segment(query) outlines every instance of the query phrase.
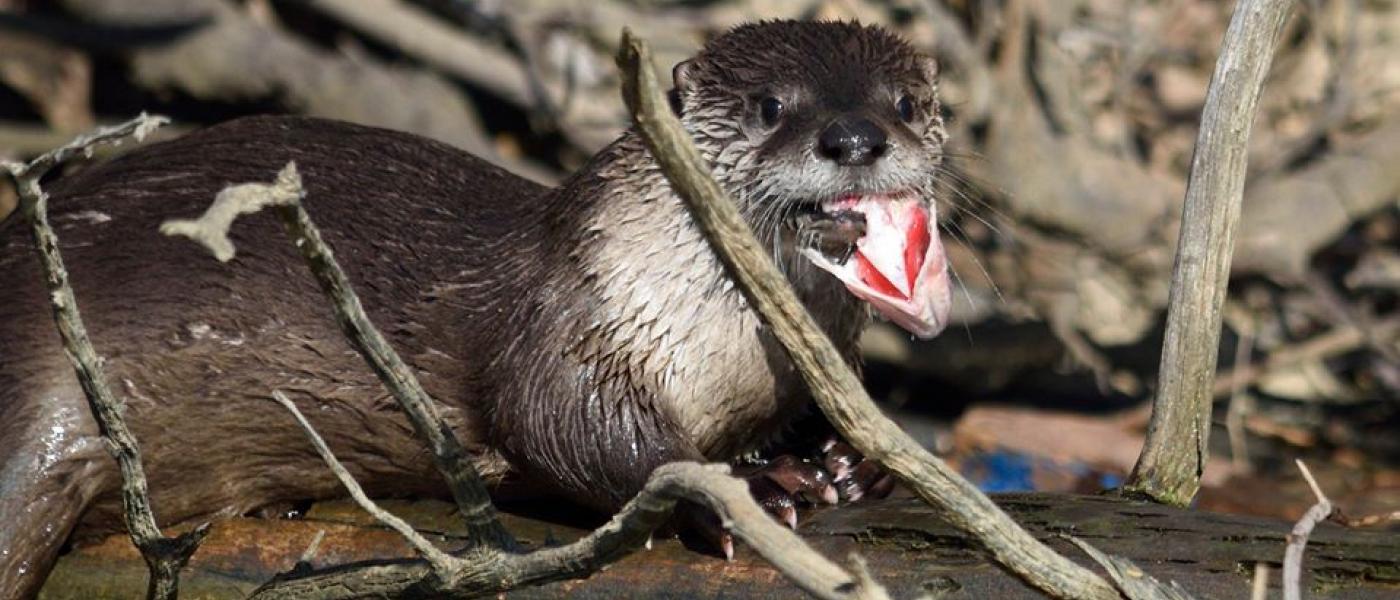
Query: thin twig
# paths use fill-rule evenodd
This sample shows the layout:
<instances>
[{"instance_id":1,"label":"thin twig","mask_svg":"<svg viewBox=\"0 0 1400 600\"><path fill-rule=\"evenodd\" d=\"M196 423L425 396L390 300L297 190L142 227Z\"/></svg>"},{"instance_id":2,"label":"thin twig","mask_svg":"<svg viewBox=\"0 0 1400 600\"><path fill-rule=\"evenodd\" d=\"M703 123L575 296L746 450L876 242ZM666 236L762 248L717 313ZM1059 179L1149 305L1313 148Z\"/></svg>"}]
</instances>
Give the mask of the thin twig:
<instances>
[{"instance_id":1,"label":"thin twig","mask_svg":"<svg viewBox=\"0 0 1400 600\"><path fill-rule=\"evenodd\" d=\"M547 548L526 554L508 554L489 548L478 548L460 556L449 556L448 585L433 580L427 563L351 566L271 582L251 594L254 600L370 597L392 597L409 589L473 597L588 575L640 548L655 528L668 521L678 500L685 499L713 510L733 532L802 589L816 597L835 600L876 600L889 598L885 591L863 574L854 576L811 549L793 531L769 517L754 501L746 483L727 474L727 466L673 463L656 468L641 492L604 525L578 541L561 547Z\"/></svg>"},{"instance_id":2,"label":"thin twig","mask_svg":"<svg viewBox=\"0 0 1400 600\"><path fill-rule=\"evenodd\" d=\"M147 482L141 460L138 442L124 421L122 407L107 385L102 359L94 349L82 320L61 254L57 235L48 222L47 207L48 195L40 188L40 180L48 171L79 152L89 156L99 144L121 144L128 136L140 141L150 132L169 120L163 117L143 114L121 125L100 128L84 135L25 164L9 162L3 164L15 181L20 200L19 211L29 219L48 288L55 321L68 356L102 435L120 470L125 521L133 543L140 551L149 571L147 597L151 599L173 599L178 596L179 574L208 532L208 523L173 538L163 537L151 508Z\"/></svg>"},{"instance_id":3,"label":"thin twig","mask_svg":"<svg viewBox=\"0 0 1400 600\"><path fill-rule=\"evenodd\" d=\"M1393 512L1375 514L1352 518L1346 518L1343 523L1348 527L1369 527L1393 523L1400 523L1400 511L1391 511Z\"/></svg>"},{"instance_id":4,"label":"thin twig","mask_svg":"<svg viewBox=\"0 0 1400 600\"><path fill-rule=\"evenodd\" d=\"M206 246L222 261L233 257L234 249L227 237L227 230L238 215L255 212L266 206L274 207L323 290L331 300L337 321L349 340L403 408L418 435L428 443L436 466L446 480L467 525L471 542L508 550L517 549L516 540L499 522L485 485L458 439L438 413L436 403L422 387L416 376L368 318L357 295L301 203L305 193L294 163L288 163L272 185L252 183L232 186L220 192L208 210L195 221L171 220L162 224L161 233L188 237Z\"/></svg>"},{"instance_id":5,"label":"thin twig","mask_svg":"<svg viewBox=\"0 0 1400 600\"><path fill-rule=\"evenodd\" d=\"M316 532L311 541L298 559L297 564L309 566L311 562L315 557L319 551L320 546L324 539L326 531L321 529Z\"/></svg>"},{"instance_id":6,"label":"thin twig","mask_svg":"<svg viewBox=\"0 0 1400 600\"><path fill-rule=\"evenodd\" d=\"M623 94L649 149L675 190L685 201L701 230L736 281L793 360L824 413L853 446L891 471L924 499L940 509L942 516L970 535L991 552L996 561L1042 591L1061 598L1119 598L1113 587L1090 571L1055 553L1020 527L969 482L913 440L876 407L857 378L796 297L786 279L775 268L734 205L715 182L688 135L669 108L658 81L648 47L625 29L617 62L624 72Z\"/></svg>"},{"instance_id":7,"label":"thin twig","mask_svg":"<svg viewBox=\"0 0 1400 600\"><path fill-rule=\"evenodd\" d=\"M1249 459L1247 447L1247 436L1244 425L1245 416L1251 411L1252 399L1248 394L1244 383L1239 381L1231 393L1226 414L1226 426L1234 471L1238 474L1248 473L1253 469ZM1252 316L1247 320L1240 322L1234 365L1241 366L1248 364L1251 359L1257 326Z\"/></svg>"},{"instance_id":8,"label":"thin twig","mask_svg":"<svg viewBox=\"0 0 1400 600\"><path fill-rule=\"evenodd\" d=\"M363 489L342 464L292 401L279 390L273 390L272 397L291 413L310 440L320 456L358 505L377 520L396 531L439 573L446 573L451 567L451 557L439 549L419 534L405 521L380 507L367 496Z\"/></svg>"},{"instance_id":9,"label":"thin twig","mask_svg":"<svg viewBox=\"0 0 1400 600\"><path fill-rule=\"evenodd\" d=\"M1070 542L1077 546L1103 567L1126 600L1193 600L1192 596L1183 589L1175 582L1162 583L1126 558L1106 554L1083 540L1072 536L1067 536Z\"/></svg>"},{"instance_id":10,"label":"thin twig","mask_svg":"<svg viewBox=\"0 0 1400 600\"><path fill-rule=\"evenodd\" d=\"M1302 135L1282 142L1282 148L1254 162L1252 169L1256 174L1256 180L1264 180L1277 176L1304 156L1344 124L1356 102L1354 85L1349 85L1347 80L1353 78L1354 65L1360 38L1358 27L1362 10L1360 0L1343 0L1328 6L1340 6L1345 13L1341 40L1329 66L1330 70L1323 88L1323 97L1314 109L1308 128ZM1320 14L1320 3L1311 3L1309 16L1312 22L1311 34L1316 37L1325 37L1322 23L1327 16Z\"/></svg>"},{"instance_id":11,"label":"thin twig","mask_svg":"<svg viewBox=\"0 0 1400 600\"><path fill-rule=\"evenodd\" d=\"M1361 332L1366 343L1376 356L1374 363L1376 380L1393 395L1400 395L1400 350L1393 346L1388 339L1378 334L1374 320L1371 316L1353 306L1332 284L1325 275L1315 270L1311 270L1304 274L1302 282L1311 293L1324 313L1324 317L1335 326L1350 326Z\"/></svg>"},{"instance_id":12,"label":"thin twig","mask_svg":"<svg viewBox=\"0 0 1400 600\"><path fill-rule=\"evenodd\" d=\"M1261 91L1283 25L1293 3L1289 0L1241 0L1235 6L1207 94L1186 194L1169 298L1167 324L1159 371L1159 383L1145 445L1124 489L1178 507L1187 504L1197 491L1206 460L1221 318L1244 187L1249 137Z\"/></svg>"},{"instance_id":13,"label":"thin twig","mask_svg":"<svg viewBox=\"0 0 1400 600\"><path fill-rule=\"evenodd\" d=\"M965 106L959 106L959 122L974 124L986 121L994 94L990 69L971 36L956 15L940 0L927 0L915 4L916 9L921 7L927 14L929 24L934 28L939 55L949 60L960 73L967 85L967 100Z\"/></svg>"},{"instance_id":14,"label":"thin twig","mask_svg":"<svg viewBox=\"0 0 1400 600\"><path fill-rule=\"evenodd\" d=\"M1255 564L1255 570L1252 584L1250 600L1267 600L1268 579L1270 571L1268 563L1260 562Z\"/></svg>"},{"instance_id":15,"label":"thin twig","mask_svg":"<svg viewBox=\"0 0 1400 600\"><path fill-rule=\"evenodd\" d=\"M1302 568L1302 560L1308 539L1315 526L1332 515L1334 511L1333 505L1323 492L1308 468L1300 459L1295 462L1318 500L1295 524L1288 538L1283 565L1283 588L1285 600L1302 600L1300 583Z\"/></svg>"},{"instance_id":16,"label":"thin twig","mask_svg":"<svg viewBox=\"0 0 1400 600\"><path fill-rule=\"evenodd\" d=\"M506 51L464 35L445 22L411 4L385 0L307 0L312 8L352 28L456 77L482 87L519 106L531 106L536 99L532 97L532 88L526 68Z\"/></svg>"}]
</instances>

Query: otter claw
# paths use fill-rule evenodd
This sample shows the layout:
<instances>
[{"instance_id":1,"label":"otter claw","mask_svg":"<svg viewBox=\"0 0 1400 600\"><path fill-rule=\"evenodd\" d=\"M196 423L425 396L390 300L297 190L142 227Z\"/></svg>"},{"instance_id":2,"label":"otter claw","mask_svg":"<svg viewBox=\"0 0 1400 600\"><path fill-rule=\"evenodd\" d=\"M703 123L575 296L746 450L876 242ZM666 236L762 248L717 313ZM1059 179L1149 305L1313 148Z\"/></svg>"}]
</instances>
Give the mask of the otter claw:
<instances>
[{"instance_id":1,"label":"otter claw","mask_svg":"<svg viewBox=\"0 0 1400 600\"><path fill-rule=\"evenodd\" d=\"M783 455L774 459L761 471L762 475L773 481L790 495L802 497L813 503L822 502L829 504L836 504L837 494L830 474L823 468L813 463L799 459L790 455Z\"/></svg>"},{"instance_id":2,"label":"otter claw","mask_svg":"<svg viewBox=\"0 0 1400 600\"><path fill-rule=\"evenodd\" d=\"M857 451L846 443L832 439L822 445L823 461L825 467L832 475L833 483L841 483L847 479L855 465L863 460L863 456Z\"/></svg>"},{"instance_id":3,"label":"otter claw","mask_svg":"<svg viewBox=\"0 0 1400 600\"><path fill-rule=\"evenodd\" d=\"M832 480L840 493L840 497L846 501L853 502L866 498L882 498L888 496L893 490L897 481L877 463L866 459L854 448L833 438L822 445L823 463L827 470L832 473Z\"/></svg>"},{"instance_id":4,"label":"otter claw","mask_svg":"<svg viewBox=\"0 0 1400 600\"><path fill-rule=\"evenodd\" d=\"M760 474L749 478L748 482L751 494L757 503L780 521L788 524L791 528L796 529L797 521L796 503L793 495L764 475Z\"/></svg>"},{"instance_id":5,"label":"otter claw","mask_svg":"<svg viewBox=\"0 0 1400 600\"><path fill-rule=\"evenodd\" d=\"M751 494L757 503L777 519L795 530L798 523L797 505L800 499L812 503L835 504L839 499L839 493L832 483L830 475L818 465L789 455L781 455L743 475L749 485Z\"/></svg>"},{"instance_id":6,"label":"otter claw","mask_svg":"<svg viewBox=\"0 0 1400 600\"><path fill-rule=\"evenodd\" d=\"M683 501L678 507L676 516L679 520L678 525L688 533L699 538L703 547L711 553L717 548L727 561L732 561L735 553L733 535L724 527L716 514L708 509L696 504Z\"/></svg>"}]
</instances>

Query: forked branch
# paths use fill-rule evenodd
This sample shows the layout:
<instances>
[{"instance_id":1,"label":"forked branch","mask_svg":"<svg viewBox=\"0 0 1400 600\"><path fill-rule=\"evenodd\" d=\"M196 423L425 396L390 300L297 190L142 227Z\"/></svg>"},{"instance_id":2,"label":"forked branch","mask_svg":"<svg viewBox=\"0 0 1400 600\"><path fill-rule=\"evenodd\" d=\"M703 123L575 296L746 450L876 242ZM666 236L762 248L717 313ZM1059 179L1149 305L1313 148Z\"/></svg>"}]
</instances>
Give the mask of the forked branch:
<instances>
[{"instance_id":1,"label":"forked branch","mask_svg":"<svg viewBox=\"0 0 1400 600\"><path fill-rule=\"evenodd\" d=\"M187 563L208 531L207 523L173 538L163 537L150 506L148 489L137 440L125 423L121 405L107 385L102 359L94 349L81 316L59 248L59 239L48 221L47 208L48 195L40 187L40 180L49 171L79 152L88 155L100 144L119 144L129 137L140 141L151 131L167 122L166 117L143 115L117 126L100 128L27 163L5 162L4 166L15 180L20 200L19 210L29 221L34 242L39 251L54 317L68 357L74 369L100 431L119 467L125 523L134 545L138 548L149 569L147 598L172 600L178 596L179 572Z\"/></svg>"}]
</instances>

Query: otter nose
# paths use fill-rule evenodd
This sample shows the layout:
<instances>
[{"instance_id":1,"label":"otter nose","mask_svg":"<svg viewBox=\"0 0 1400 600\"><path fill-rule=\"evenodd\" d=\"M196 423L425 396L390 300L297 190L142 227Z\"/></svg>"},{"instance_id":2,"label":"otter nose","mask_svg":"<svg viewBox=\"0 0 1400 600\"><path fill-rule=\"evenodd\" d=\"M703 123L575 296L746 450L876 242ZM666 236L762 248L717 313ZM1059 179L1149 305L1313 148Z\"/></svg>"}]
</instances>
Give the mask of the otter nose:
<instances>
[{"instance_id":1,"label":"otter nose","mask_svg":"<svg viewBox=\"0 0 1400 600\"><path fill-rule=\"evenodd\" d=\"M837 164L845 166L868 166L885 154L888 148L886 132L869 119L862 117L857 118L841 117L830 123L820 135L818 141L818 150L821 156L834 160Z\"/></svg>"}]
</instances>

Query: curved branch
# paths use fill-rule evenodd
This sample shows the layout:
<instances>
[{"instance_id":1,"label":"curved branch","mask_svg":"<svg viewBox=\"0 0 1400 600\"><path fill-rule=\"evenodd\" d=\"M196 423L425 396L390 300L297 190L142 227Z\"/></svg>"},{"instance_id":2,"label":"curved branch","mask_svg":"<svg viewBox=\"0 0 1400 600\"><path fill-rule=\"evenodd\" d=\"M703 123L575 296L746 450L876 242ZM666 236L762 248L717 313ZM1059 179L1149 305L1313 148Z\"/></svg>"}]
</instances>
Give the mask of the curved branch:
<instances>
[{"instance_id":1,"label":"curved branch","mask_svg":"<svg viewBox=\"0 0 1400 600\"><path fill-rule=\"evenodd\" d=\"M1293 3L1289 0L1240 0L1231 19L1208 91L1187 189L1169 297L1167 324L1159 372L1159 382L1145 446L1124 489L1169 504L1184 506L1195 496L1205 464L1223 307L1244 188L1249 137L1263 83L1282 27Z\"/></svg>"},{"instance_id":2,"label":"curved branch","mask_svg":"<svg viewBox=\"0 0 1400 600\"><path fill-rule=\"evenodd\" d=\"M735 535L746 542L801 588L817 597L835 600L882 599L889 597L857 561L857 575L853 576L808 547L794 532L771 519L751 496L746 483L727 474L727 466L674 463L655 469L644 489L606 524L573 544L516 555L487 547L472 548L459 557L444 554L400 519L376 506L365 494L290 400L277 391L274 398L292 413L329 466L361 507L404 537L426 561L344 568L324 573L270 582L252 595L256 600L350 598L403 595L411 592L456 597L473 597L563 579L585 576L625 556L647 542L653 530L668 520L678 501L684 499L711 508Z\"/></svg>"},{"instance_id":3,"label":"curved branch","mask_svg":"<svg viewBox=\"0 0 1400 600\"><path fill-rule=\"evenodd\" d=\"M940 510L946 520L975 537L1003 566L1037 588L1055 597L1107 599L1120 597L1113 587L1101 578L1051 550L1020 527L979 490L912 439L876 407L857 378L796 297L786 279L774 267L733 204L716 183L661 92L647 46L625 29L617 62L625 73L623 95L647 144L675 191L687 202L695 220L736 281L797 366L822 411L853 446L894 473L921 497Z\"/></svg>"}]
</instances>

